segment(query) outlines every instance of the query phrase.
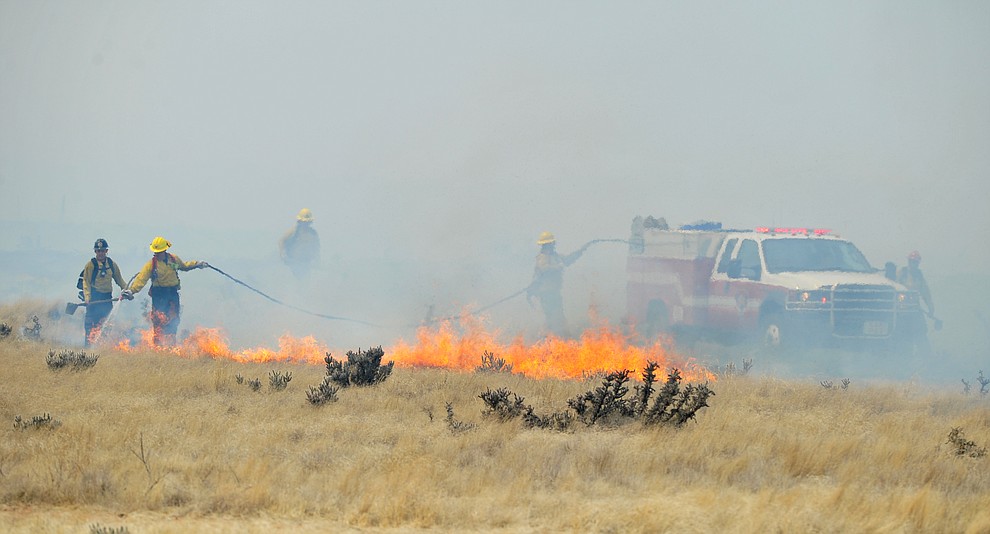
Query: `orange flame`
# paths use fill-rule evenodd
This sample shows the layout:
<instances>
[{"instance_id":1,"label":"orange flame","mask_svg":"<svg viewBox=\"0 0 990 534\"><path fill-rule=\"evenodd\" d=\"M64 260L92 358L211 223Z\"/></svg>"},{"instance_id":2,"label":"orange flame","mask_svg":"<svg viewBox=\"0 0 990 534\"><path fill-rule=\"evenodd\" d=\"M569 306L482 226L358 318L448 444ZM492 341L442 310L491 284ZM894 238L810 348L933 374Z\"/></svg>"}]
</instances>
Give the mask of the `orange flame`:
<instances>
[{"instance_id":1,"label":"orange flame","mask_svg":"<svg viewBox=\"0 0 990 534\"><path fill-rule=\"evenodd\" d=\"M512 365L512 371L534 379L553 378L579 379L602 372L630 369L636 378L649 361L657 362L663 371L673 367L680 369L683 379L690 382L715 381L715 375L692 359L676 354L659 340L644 347L633 343L634 334L626 334L606 323L584 332L578 340L551 337L528 345L520 335L506 344L499 341L499 331L488 331L479 319L467 317L456 326L449 322L444 322L435 327L420 327L416 335L417 341L414 346L400 339L393 347L385 350L385 359L401 367L431 367L473 371L481 365L481 355L488 352ZM150 350L187 357L209 357L247 363L286 362L322 365L329 349L310 336L298 338L286 334L279 338L277 350L260 347L233 351L221 329L198 327L177 346L154 346L151 328L141 332L141 343L133 347L126 339L115 346L120 351ZM344 352L333 351L336 359L343 357Z\"/></svg>"},{"instance_id":2,"label":"orange flame","mask_svg":"<svg viewBox=\"0 0 990 534\"><path fill-rule=\"evenodd\" d=\"M101 325L96 325L88 332L86 337L88 342L91 346L99 344L101 337L103 329Z\"/></svg>"},{"instance_id":3,"label":"orange flame","mask_svg":"<svg viewBox=\"0 0 990 534\"><path fill-rule=\"evenodd\" d=\"M642 348L632 343L635 334L628 335L605 323L598 327L584 331L579 340L560 339L552 336L533 344L528 344L519 336L506 345L497 341L497 332L485 331L480 321L469 317L461 321L461 334L451 323L446 322L433 329L422 327L417 331L417 344L413 346L401 341L385 354L387 359L395 361L396 365L409 367L422 366L474 370L479 366L483 353L489 352L511 365L513 371L534 379L551 378L583 378L597 373L629 369L637 376L650 360L657 362L661 369L678 368L686 381L715 381L715 375L692 359L673 354L660 340Z\"/></svg>"},{"instance_id":4,"label":"orange flame","mask_svg":"<svg viewBox=\"0 0 990 534\"><path fill-rule=\"evenodd\" d=\"M230 349L228 340L219 328L198 327L179 344L174 346L155 346L153 339L153 329L141 330L141 342L134 347L128 340L119 341L116 349L125 352L133 352L137 350L149 350L174 354L185 357L211 357L217 359L228 359L244 363L289 362L315 364L322 364L328 349L319 343L311 335L299 339L286 334L279 338L279 350L265 348L246 349L238 351Z\"/></svg>"}]
</instances>

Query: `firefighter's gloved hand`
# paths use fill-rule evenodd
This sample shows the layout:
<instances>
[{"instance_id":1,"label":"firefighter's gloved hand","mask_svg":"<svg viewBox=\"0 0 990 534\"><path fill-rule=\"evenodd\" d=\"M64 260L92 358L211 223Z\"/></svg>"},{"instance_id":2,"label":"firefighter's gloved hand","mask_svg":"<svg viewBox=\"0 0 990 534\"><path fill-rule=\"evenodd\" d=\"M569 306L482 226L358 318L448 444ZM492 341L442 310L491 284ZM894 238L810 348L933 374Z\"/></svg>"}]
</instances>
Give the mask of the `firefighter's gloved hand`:
<instances>
[{"instance_id":1,"label":"firefighter's gloved hand","mask_svg":"<svg viewBox=\"0 0 990 534\"><path fill-rule=\"evenodd\" d=\"M201 269L209 268L211 266L207 263L209 262L201 261L198 265L197 267Z\"/></svg>"},{"instance_id":2,"label":"firefighter's gloved hand","mask_svg":"<svg viewBox=\"0 0 990 534\"><path fill-rule=\"evenodd\" d=\"M134 296L132 291L128 289L129 290L123 290L121 294L121 298L128 300L133 300Z\"/></svg>"}]
</instances>

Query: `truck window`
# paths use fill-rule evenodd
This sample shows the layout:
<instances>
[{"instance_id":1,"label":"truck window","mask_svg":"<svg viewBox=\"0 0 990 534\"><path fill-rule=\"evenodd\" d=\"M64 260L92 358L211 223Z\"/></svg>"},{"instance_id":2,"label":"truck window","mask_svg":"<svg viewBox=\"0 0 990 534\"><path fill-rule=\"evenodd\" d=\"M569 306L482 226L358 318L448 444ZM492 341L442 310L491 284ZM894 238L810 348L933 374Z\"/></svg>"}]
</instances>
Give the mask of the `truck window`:
<instances>
[{"instance_id":1,"label":"truck window","mask_svg":"<svg viewBox=\"0 0 990 534\"><path fill-rule=\"evenodd\" d=\"M725 247L724 251L720 259L717 271L719 273L727 273L730 264L732 253L738 240L739 239L734 238L727 241Z\"/></svg>"},{"instance_id":2,"label":"truck window","mask_svg":"<svg viewBox=\"0 0 990 534\"><path fill-rule=\"evenodd\" d=\"M753 240L748 239L742 241L737 258L739 262L739 277L756 280L760 280L761 266L757 243Z\"/></svg>"},{"instance_id":3,"label":"truck window","mask_svg":"<svg viewBox=\"0 0 990 534\"><path fill-rule=\"evenodd\" d=\"M862 273L875 272L862 253L849 241L801 238L792 239L770 239L763 242L764 253L766 258L768 272L774 273L787 272L826 271L858 272Z\"/></svg>"}]
</instances>

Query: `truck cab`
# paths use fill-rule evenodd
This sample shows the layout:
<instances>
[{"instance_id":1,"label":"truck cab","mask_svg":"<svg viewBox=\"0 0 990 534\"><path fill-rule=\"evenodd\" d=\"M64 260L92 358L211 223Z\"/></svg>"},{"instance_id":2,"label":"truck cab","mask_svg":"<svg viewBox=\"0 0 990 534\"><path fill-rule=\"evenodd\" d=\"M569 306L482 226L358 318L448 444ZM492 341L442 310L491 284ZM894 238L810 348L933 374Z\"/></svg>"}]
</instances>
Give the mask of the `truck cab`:
<instances>
[{"instance_id":1,"label":"truck cab","mask_svg":"<svg viewBox=\"0 0 990 534\"><path fill-rule=\"evenodd\" d=\"M630 316L648 336L656 331L697 330L721 339L757 338L770 347L791 344L826 345L868 340L888 341L909 340L924 334L925 325L917 292L909 290L875 270L853 243L821 229L764 227L751 230L691 229L638 228L634 222L627 270L629 277L627 287Z\"/></svg>"}]
</instances>

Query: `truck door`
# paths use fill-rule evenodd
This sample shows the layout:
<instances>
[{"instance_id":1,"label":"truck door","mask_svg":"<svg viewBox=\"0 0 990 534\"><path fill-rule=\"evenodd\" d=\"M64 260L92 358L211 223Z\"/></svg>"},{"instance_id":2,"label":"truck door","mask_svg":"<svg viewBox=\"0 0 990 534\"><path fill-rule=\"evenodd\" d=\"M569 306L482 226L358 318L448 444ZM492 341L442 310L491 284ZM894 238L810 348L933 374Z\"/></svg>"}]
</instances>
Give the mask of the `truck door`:
<instances>
[{"instance_id":1,"label":"truck door","mask_svg":"<svg viewBox=\"0 0 990 534\"><path fill-rule=\"evenodd\" d=\"M751 329L759 323L759 308L765 293L761 280L764 274L759 249L759 245L755 240L747 239L742 241L737 255L739 263L738 279L733 290L738 320L738 329Z\"/></svg>"},{"instance_id":2,"label":"truck door","mask_svg":"<svg viewBox=\"0 0 990 534\"><path fill-rule=\"evenodd\" d=\"M712 277L709 293L709 316L710 326L716 329L733 331L750 327L753 319L758 313L755 297L759 294L759 281L762 276L762 264L760 260L758 243L752 239L732 239L727 241Z\"/></svg>"},{"instance_id":3,"label":"truck door","mask_svg":"<svg viewBox=\"0 0 990 534\"><path fill-rule=\"evenodd\" d=\"M737 263L735 258L739 239L733 238L726 240L709 283L708 316L708 322L707 327L717 330L730 329L735 329L739 323L734 310L730 305L731 297L731 284L732 280L729 275L730 271L735 272Z\"/></svg>"}]
</instances>

